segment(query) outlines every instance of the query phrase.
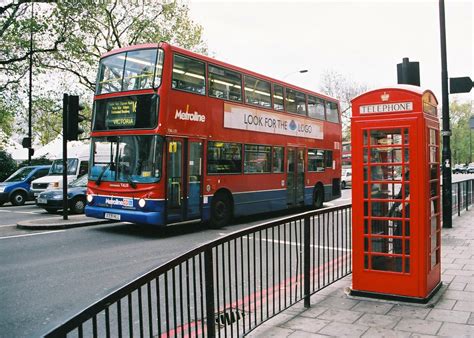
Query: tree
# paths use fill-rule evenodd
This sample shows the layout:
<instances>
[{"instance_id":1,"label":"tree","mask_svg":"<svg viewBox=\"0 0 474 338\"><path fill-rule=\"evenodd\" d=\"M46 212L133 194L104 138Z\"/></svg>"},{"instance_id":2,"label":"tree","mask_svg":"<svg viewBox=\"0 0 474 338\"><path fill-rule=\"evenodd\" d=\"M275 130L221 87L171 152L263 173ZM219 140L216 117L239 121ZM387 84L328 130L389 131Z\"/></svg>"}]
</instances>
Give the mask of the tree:
<instances>
[{"instance_id":1,"label":"tree","mask_svg":"<svg viewBox=\"0 0 474 338\"><path fill-rule=\"evenodd\" d=\"M474 114L472 103L467 102L461 103L455 100L450 103L450 119L452 135L451 138L451 146L452 160L453 164L464 163L469 163L472 158L472 154L470 154L470 144L469 140L471 131L470 132L469 121L470 117Z\"/></svg>"},{"instance_id":2,"label":"tree","mask_svg":"<svg viewBox=\"0 0 474 338\"><path fill-rule=\"evenodd\" d=\"M344 77L342 74L334 71L325 71L322 76L320 88L321 92L340 101L342 116L343 140L346 141L350 141L350 117L352 116L351 103L352 98L353 98L368 90L365 84L357 83Z\"/></svg>"},{"instance_id":3,"label":"tree","mask_svg":"<svg viewBox=\"0 0 474 338\"><path fill-rule=\"evenodd\" d=\"M29 58L32 54L34 66L33 97L33 111L35 116L41 112L51 117L51 124L38 123L33 130L38 140L43 143L52 138L51 134L58 133L58 107L64 92L79 95L84 98L83 103L90 102L95 88L96 69L101 55L113 49L141 43L156 43L160 41L167 41L179 46L203 53L208 52L202 40L202 27L191 20L189 16L189 8L184 2L176 0L165 0L158 2L131 2L116 0L100 2L68 0L52 2L17 0L0 5L0 37L3 46L0 50L0 92L4 97L8 97L8 111L20 118L20 127L24 133L26 118L27 78ZM30 32L34 37L33 50L30 54ZM48 91L41 91L43 87L48 87ZM12 121L7 119L7 124L11 125ZM41 82L41 86L36 86L36 82ZM31 10L34 5L33 17Z\"/></svg>"},{"instance_id":4,"label":"tree","mask_svg":"<svg viewBox=\"0 0 474 338\"><path fill-rule=\"evenodd\" d=\"M6 151L2 150L0 150L0 181L3 181L15 171L16 167L16 163L10 155Z\"/></svg>"},{"instance_id":5,"label":"tree","mask_svg":"<svg viewBox=\"0 0 474 338\"><path fill-rule=\"evenodd\" d=\"M14 115L8 107L4 102L2 98L0 98L0 129L7 137L11 136L13 129L13 125Z\"/></svg>"},{"instance_id":6,"label":"tree","mask_svg":"<svg viewBox=\"0 0 474 338\"><path fill-rule=\"evenodd\" d=\"M34 159L31 160L31 164L32 166L41 165L49 165L53 162L44 156L42 156L42 157ZM19 168L24 167L29 165L28 162L29 161L22 161L18 166Z\"/></svg>"}]
</instances>

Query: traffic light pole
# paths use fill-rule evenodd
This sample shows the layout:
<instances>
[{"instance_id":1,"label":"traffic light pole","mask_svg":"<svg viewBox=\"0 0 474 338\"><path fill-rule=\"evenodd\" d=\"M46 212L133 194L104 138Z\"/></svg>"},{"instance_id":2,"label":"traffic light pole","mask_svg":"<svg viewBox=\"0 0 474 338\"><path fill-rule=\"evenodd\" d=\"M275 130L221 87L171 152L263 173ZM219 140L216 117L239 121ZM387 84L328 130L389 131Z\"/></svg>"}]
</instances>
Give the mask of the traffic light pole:
<instances>
[{"instance_id":1,"label":"traffic light pole","mask_svg":"<svg viewBox=\"0 0 474 338\"><path fill-rule=\"evenodd\" d=\"M68 129L68 114L69 98L68 94L64 94L63 97L63 219L68 221L68 217L67 184L68 184L67 179L67 151Z\"/></svg>"},{"instance_id":2,"label":"traffic light pole","mask_svg":"<svg viewBox=\"0 0 474 338\"><path fill-rule=\"evenodd\" d=\"M442 157L442 180L443 184L442 189L442 201L443 205L442 210L443 228L452 228L452 182L451 159L450 136L451 136L449 116L448 75L447 66L446 38L445 19L445 11L444 0L439 0L440 29L441 44L442 82L442 140L443 144Z\"/></svg>"}]
</instances>

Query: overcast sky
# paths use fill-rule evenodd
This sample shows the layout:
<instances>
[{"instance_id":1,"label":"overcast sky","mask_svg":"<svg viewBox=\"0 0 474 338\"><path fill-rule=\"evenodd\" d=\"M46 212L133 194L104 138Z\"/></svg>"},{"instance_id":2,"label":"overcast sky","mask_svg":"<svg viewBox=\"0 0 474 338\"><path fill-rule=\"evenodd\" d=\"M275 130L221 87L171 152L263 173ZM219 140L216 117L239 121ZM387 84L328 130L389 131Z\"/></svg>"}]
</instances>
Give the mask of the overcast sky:
<instances>
[{"instance_id":1,"label":"overcast sky","mask_svg":"<svg viewBox=\"0 0 474 338\"><path fill-rule=\"evenodd\" d=\"M366 85L371 88L397 83L396 64L401 63L404 56L420 63L421 86L433 90L441 103L441 67L439 13L439 1L413 1L349 1L265 1L261 0L243 1L214 1L190 0L191 17L204 28L204 39L207 43L210 55L217 59L313 90L319 90L322 72L335 71L354 81ZM448 75L452 77L469 76L474 79L474 6L472 0L445 0L447 39ZM463 94L458 97L463 100L474 100L474 90L469 94ZM301 74L296 72L302 69L308 69L309 73Z\"/></svg>"}]
</instances>

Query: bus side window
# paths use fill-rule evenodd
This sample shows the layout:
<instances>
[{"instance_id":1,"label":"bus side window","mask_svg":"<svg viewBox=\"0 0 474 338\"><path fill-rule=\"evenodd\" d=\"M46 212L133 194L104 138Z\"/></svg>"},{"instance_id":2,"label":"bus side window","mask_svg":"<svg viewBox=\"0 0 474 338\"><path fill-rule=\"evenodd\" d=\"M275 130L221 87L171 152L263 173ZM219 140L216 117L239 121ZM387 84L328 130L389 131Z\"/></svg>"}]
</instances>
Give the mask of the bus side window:
<instances>
[{"instance_id":1,"label":"bus side window","mask_svg":"<svg viewBox=\"0 0 474 338\"><path fill-rule=\"evenodd\" d=\"M202 95L205 95L205 63L190 58L175 54L174 57L172 84L173 88L190 92Z\"/></svg>"},{"instance_id":2,"label":"bus side window","mask_svg":"<svg viewBox=\"0 0 474 338\"><path fill-rule=\"evenodd\" d=\"M235 101L242 102L241 81L241 74L216 66L210 65L208 66L209 92L209 96Z\"/></svg>"}]
</instances>

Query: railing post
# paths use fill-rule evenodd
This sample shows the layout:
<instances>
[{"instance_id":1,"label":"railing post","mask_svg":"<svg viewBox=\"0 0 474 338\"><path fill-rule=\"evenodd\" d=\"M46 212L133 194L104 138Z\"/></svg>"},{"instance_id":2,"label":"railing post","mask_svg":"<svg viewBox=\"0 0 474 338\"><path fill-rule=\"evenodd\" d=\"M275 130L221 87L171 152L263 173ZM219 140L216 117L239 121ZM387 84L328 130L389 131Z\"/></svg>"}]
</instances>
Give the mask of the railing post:
<instances>
[{"instance_id":1,"label":"railing post","mask_svg":"<svg viewBox=\"0 0 474 338\"><path fill-rule=\"evenodd\" d=\"M206 323L207 329L207 337L214 338L215 336L215 314L214 291L213 260L212 247L210 247L205 250L204 254L205 282L206 306L206 311L207 319Z\"/></svg>"},{"instance_id":2,"label":"railing post","mask_svg":"<svg viewBox=\"0 0 474 338\"><path fill-rule=\"evenodd\" d=\"M462 188L461 187L460 182L457 182L458 202L458 216L460 216L461 208L462 199L461 201L462 194L460 189Z\"/></svg>"},{"instance_id":3,"label":"railing post","mask_svg":"<svg viewBox=\"0 0 474 338\"><path fill-rule=\"evenodd\" d=\"M466 185L466 211L470 210L468 209L469 203L469 181L467 180L465 181Z\"/></svg>"},{"instance_id":4,"label":"railing post","mask_svg":"<svg viewBox=\"0 0 474 338\"><path fill-rule=\"evenodd\" d=\"M310 235L311 237L310 230L310 216L306 215L304 218L304 244L303 251L304 267L303 265L304 273L304 308L310 308Z\"/></svg>"}]
</instances>

